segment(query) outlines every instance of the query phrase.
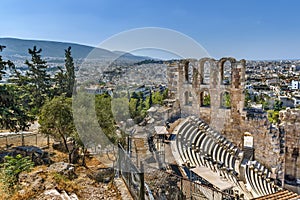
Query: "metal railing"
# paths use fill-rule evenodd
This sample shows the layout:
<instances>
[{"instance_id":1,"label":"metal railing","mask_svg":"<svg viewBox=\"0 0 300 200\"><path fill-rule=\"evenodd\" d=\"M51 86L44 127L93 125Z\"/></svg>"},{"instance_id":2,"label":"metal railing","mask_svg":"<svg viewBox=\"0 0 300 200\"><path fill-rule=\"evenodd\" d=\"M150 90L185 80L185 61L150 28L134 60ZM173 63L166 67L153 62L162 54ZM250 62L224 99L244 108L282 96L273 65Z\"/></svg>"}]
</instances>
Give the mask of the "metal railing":
<instances>
[{"instance_id":1,"label":"metal railing","mask_svg":"<svg viewBox=\"0 0 300 200\"><path fill-rule=\"evenodd\" d=\"M169 172L165 170L159 169L145 163L141 162L140 164L140 168L136 167L136 166L129 155L119 143L118 147L117 174L121 176L125 183L132 196L135 200L154 199L172 199L176 200L195 199L223 200L227 200L236 199L232 195L221 191L211 186L202 183L197 181L192 181L188 179Z\"/></svg>"},{"instance_id":2,"label":"metal railing","mask_svg":"<svg viewBox=\"0 0 300 200\"><path fill-rule=\"evenodd\" d=\"M121 145L122 144L118 144L118 152L117 169L118 171L125 183L132 196L135 200L143 200L145 199L144 176L143 170L143 166L141 163L141 169L138 169L134 164L128 154Z\"/></svg>"}]
</instances>

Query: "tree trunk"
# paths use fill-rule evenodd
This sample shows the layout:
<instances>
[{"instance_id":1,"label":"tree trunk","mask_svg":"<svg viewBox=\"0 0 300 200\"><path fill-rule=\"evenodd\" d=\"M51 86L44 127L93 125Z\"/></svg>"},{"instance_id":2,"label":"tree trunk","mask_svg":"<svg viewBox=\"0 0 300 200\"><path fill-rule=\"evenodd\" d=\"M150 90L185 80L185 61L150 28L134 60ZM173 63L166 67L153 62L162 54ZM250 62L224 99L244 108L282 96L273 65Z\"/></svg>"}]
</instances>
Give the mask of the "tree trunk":
<instances>
[{"instance_id":1,"label":"tree trunk","mask_svg":"<svg viewBox=\"0 0 300 200\"><path fill-rule=\"evenodd\" d=\"M77 163L78 159L78 150L79 148L74 146L72 150L69 154L69 162L73 164Z\"/></svg>"},{"instance_id":2,"label":"tree trunk","mask_svg":"<svg viewBox=\"0 0 300 200\"><path fill-rule=\"evenodd\" d=\"M87 151L87 150L84 146L83 148L83 153L82 162L82 166L85 166L83 167L88 168L86 164L85 159Z\"/></svg>"},{"instance_id":3,"label":"tree trunk","mask_svg":"<svg viewBox=\"0 0 300 200\"><path fill-rule=\"evenodd\" d=\"M64 145L69 156L68 155L69 159L69 163L71 163L71 154L70 156L71 152L69 150L67 143L67 139L65 138L63 134L60 133L60 130L59 132L63 140Z\"/></svg>"},{"instance_id":4,"label":"tree trunk","mask_svg":"<svg viewBox=\"0 0 300 200\"><path fill-rule=\"evenodd\" d=\"M67 139L59 128L57 129L59 134L63 140L63 142L67 152L68 154L70 152L67 144Z\"/></svg>"},{"instance_id":5,"label":"tree trunk","mask_svg":"<svg viewBox=\"0 0 300 200\"><path fill-rule=\"evenodd\" d=\"M63 136L62 135L64 145L66 149L67 153L69 153L70 152L68 147L66 138Z\"/></svg>"}]
</instances>

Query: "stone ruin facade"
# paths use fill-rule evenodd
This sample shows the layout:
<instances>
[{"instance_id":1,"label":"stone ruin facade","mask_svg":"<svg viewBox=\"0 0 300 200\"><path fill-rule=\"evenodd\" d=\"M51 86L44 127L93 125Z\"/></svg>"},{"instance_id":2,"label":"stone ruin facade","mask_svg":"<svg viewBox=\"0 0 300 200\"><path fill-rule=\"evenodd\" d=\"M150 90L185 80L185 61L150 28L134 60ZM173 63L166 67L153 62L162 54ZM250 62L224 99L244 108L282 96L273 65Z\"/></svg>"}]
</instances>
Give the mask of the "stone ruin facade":
<instances>
[{"instance_id":1,"label":"stone ruin facade","mask_svg":"<svg viewBox=\"0 0 300 200\"><path fill-rule=\"evenodd\" d=\"M209 58L205 58L200 60L183 60L179 62L171 64L168 68L167 72L169 93L171 97L177 100L180 106L181 116L196 115L210 124L214 128L219 131L222 131L226 123L239 124L242 119L244 106L244 101L245 95L243 94L244 90L245 74L245 59L238 62L232 58L223 58L219 61Z\"/></svg>"},{"instance_id":2,"label":"stone ruin facade","mask_svg":"<svg viewBox=\"0 0 300 200\"><path fill-rule=\"evenodd\" d=\"M295 156L299 154L299 148L295 146L294 140L298 138L298 147L299 145L299 133L296 133L297 123L292 123L293 119L283 112L281 114L282 124L280 127L272 126L268 121L266 112L249 109L245 109L245 92L244 88L245 80L245 60L238 61L233 58L224 58L217 60L210 58L203 58L199 60L191 59L177 61L170 64L167 69L168 86L170 98L175 102L172 109L178 111L176 113L180 113L180 117L184 117L192 115L199 117L213 128L221 133L236 145L245 150L244 143L244 133L251 134L253 138L252 149L253 159L259 160L263 164L271 169L278 176L273 178L283 179L284 172L290 174L299 174L294 171L300 171L299 164L299 160L294 164ZM285 145L288 150L285 155ZM285 126L285 133L282 131ZM295 169L292 173L290 169Z\"/></svg>"},{"instance_id":3,"label":"stone ruin facade","mask_svg":"<svg viewBox=\"0 0 300 200\"><path fill-rule=\"evenodd\" d=\"M182 117L193 115L198 116L216 130L224 134L230 140L236 143L236 145L241 146L243 142L243 136L240 125L246 118L246 113L244 110L244 105L245 97L244 93L245 73L245 60L237 61L233 58L223 58L219 60L215 60L210 58L204 58L200 60L184 60L171 64L168 68L167 72L169 93L172 98L176 99L179 106Z\"/></svg>"}]
</instances>

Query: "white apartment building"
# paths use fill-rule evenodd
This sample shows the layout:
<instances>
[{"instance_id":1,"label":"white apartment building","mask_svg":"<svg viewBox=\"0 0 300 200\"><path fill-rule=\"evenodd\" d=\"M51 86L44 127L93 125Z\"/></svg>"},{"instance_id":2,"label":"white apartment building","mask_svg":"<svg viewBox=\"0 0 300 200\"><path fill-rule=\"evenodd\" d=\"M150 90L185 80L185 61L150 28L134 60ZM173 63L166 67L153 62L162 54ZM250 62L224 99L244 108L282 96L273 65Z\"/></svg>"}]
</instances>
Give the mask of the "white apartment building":
<instances>
[{"instance_id":1,"label":"white apartment building","mask_svg":"<svg viewBox=\"0 0 300 200\"><path fill-rule=\"evenodd\" d=\"M300 82L298 81L292 80L291 84L291 88L294 90L300 89Z\"/></svg>"}]
</instances>

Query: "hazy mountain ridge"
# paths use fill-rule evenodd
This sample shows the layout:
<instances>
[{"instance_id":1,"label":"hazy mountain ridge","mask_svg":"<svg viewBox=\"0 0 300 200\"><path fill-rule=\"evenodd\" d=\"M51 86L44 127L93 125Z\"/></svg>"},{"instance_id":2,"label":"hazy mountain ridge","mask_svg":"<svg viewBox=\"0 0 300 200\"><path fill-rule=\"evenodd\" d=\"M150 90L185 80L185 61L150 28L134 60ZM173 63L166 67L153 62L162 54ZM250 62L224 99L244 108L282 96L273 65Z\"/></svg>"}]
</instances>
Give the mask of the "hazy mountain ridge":
<instances>
[{"instance_id":1,"label":"hazy mountain ridge","mask_svg":"<svg viewBox=\"0 0 300 200\"><path fill-rule=\"evenodd\" d=\"M117 58L121 56L120 60L121 59L135 61L141 61L149 58L147 57L137 56L127 53L123 54L123 55L119 52L112 52L108 50L85 45L77 44L73 43L52 41L34 40L28 40L13 38L0 38L0 45L7 46L1 54L3 56L13 60L17 60L29 56L28 51L29 48L33 48L33 46L37 46L37 48L42 48L42 56L45 57L60 58L64 58L65 49L67 49L70 45L72 48L72 55L74 59L86 58L92 50L93 51L93 55L97 55L97 58L101 59L102 58Z\"/></svg>"}]
</instances>

